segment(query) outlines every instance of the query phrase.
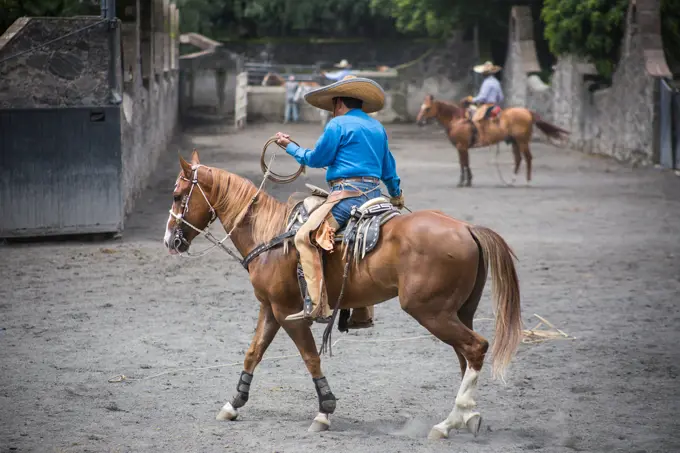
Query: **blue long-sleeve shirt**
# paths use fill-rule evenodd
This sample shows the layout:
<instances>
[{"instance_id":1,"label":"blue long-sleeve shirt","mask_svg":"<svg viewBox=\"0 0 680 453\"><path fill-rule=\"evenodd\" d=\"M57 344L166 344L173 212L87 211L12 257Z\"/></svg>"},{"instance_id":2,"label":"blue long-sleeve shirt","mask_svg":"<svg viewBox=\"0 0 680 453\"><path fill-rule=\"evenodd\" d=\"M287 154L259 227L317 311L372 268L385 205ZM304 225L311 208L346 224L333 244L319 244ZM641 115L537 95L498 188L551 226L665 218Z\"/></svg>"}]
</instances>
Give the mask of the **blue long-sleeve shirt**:
<instances>
[{"instance_id":1,"label":"blue long-sleeve shirt","mask_svg":"<svg viewBox=\"0 0 680 453\"><path fill-rule=\"evenodd\" d=\"M478 94L473 100L473 102L479 102L493 104L501 104L504 99L500 82L493 76L489 76L484 79Z\"/></svg>"},{"instance_id":2,"label":"blue long-sleeve shirt","mask_svg":"<svg viewBox=\"0 0 680 453\"><path fill-rule=\"evenodd\" d=\"M298 163L314 168L327 167L326 177L327 181L343 178L356 177L373 177L383 180L390 196L395 197L401 193L400 180L396 171L396 162L388 146L387 134L382 124L359 109L353 109L345 114L334 118L328 123L323 133L315 145L314 149L307 149L291 143L287 145L286 152L295 158Z\"/></svg>"}]
</instances>

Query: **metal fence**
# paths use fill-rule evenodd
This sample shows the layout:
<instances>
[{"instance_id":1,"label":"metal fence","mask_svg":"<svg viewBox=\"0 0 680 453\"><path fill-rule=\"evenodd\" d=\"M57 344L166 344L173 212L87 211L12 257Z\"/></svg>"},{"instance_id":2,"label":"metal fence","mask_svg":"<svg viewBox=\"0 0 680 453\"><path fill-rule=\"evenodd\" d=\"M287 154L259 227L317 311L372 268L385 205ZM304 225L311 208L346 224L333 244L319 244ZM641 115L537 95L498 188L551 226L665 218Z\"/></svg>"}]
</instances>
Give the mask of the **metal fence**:
<instances>
[{"instance_id":1,"label":"metal fence","mask_svg":"<svg viewBox=\"0 0 680 453\"><path fill-rule=\"evenodd\" d=\"M320 69L319 65L291 65L267 63L255 62L246 62L243 69L248 72L248 85L261 85L263 80L267 73L271 72L286 78L290 75L294 75L298 81L315 81L319 82L321 80Z\"/></svg>"},{"instance_id":2,"label":"metal fence","mask_svg":"<svg viewBox=\"0 0 680 453\"><path fill-rule=\"evenodd\" d=\"M123 213L120 107L80 107L72 108L0 109L0 231L0 237L7 238L16 237L118 232L122 231Z\"/></svg>"}]
</instances>

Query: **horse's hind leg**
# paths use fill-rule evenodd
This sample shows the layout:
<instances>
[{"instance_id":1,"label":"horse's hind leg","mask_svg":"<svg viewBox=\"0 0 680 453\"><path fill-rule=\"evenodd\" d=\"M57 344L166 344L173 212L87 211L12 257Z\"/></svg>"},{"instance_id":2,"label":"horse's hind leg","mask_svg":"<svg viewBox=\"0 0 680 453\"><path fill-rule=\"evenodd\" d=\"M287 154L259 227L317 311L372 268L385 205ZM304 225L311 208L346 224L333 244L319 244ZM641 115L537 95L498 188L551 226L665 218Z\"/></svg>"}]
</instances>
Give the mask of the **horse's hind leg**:
<instances>
[{"instance_id":1,"label":"horse's hind leg","mask_svg":"<svg viewBox=\"0 0 680 453\"><path fill-rule=\"evenodd\" d=\"M241 373L237 387L237 392L231 402L227 402L222 408L216 417L217 420L233 420L237 418L238 414L238 408L242 407L248 402L250 386L255 368L260 362L266 350L273 340L280 327L280 325L275 318L270 304L261 303L258 319L256 331L245 357L244 364L244 368Z\"/></svg>"},{"instance_id":2,"label":"horse's hind leg","mask_svg":"<svg viewBox=\"0 0 680 453\"><path fill-rule=\"evenodd\" d=\"M512 183L514 184L521 164L522 159L522 155L520 151L520 147L516 140L512 137L511 141L514 160L515 165L514 168L514 174L512 179Z\"/></svg>"},{"instance_id":3,"label":"horse's hind leg","mask_svg":"<svg viewBox=\"0 0 680 453\"><path fill-rule=\"evenodd\" d=\"M472 184L472 175L469 164L469 152L467 148L459 148L459 153L461 168L461 179L458 185L459 187L463 186L470 187Z\"/></svg>"},{"instance_id":4,"label":"horse's hind leg","mask_svg":"<svg viewBox=\"0 0 680 453\"><path fill-rule=\"evenodd\" d=\"M526 163L526 174L527 184L531 184L532 170L532 154L530 150L530 147L528 142L521 144L521 150L524 156Z\"/></svg>"},{"instance_id":5,"label":"horse's hind leg","mask_svg":"<svg viewBox=\"0 0 680 453\"><path fill-rule=\"evenodd\" d=\"M480 414L475 411L476 405L474 398L479 376L488 346L488 341L465 325L455 313L442 312L433 317L431 312L421 318L417 315L413 315L424 327L439 339L453 347L457 355L465 360L466 365L463 377L455 402L455 406L446 419L432 428L429 435L431 439L447 438L451 429L465 427L476 436L479 430L481 419Z\"/></svg>"}]
</instances>

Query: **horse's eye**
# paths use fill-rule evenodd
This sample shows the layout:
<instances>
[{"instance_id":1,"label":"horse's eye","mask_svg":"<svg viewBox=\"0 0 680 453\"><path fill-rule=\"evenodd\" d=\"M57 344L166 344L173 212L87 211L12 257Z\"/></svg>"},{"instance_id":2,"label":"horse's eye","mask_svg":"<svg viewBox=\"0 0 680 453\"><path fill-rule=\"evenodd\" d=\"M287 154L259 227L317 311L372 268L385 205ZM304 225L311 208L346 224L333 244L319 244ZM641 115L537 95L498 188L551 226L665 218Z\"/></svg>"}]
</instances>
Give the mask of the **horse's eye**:
<instances>
[{"instance_id":1,"label":"horse's eye","mask_svg":"<svg viewBox=\"0 0 680 453\"><path fill-rule=\"evenodd\" d=\"M182 196L178 194L179 195L173 195L173 201L176 202L180 202L182 198Z\"/></svg>"}]
</instances>

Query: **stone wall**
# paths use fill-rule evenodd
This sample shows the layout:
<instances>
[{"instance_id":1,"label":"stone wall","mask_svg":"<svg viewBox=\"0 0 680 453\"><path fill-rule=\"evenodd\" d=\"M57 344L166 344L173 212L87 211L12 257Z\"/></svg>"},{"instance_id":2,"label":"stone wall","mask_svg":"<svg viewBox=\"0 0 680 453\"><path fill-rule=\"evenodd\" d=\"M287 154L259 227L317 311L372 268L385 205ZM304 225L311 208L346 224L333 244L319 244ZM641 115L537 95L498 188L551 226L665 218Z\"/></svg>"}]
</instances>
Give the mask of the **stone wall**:
<instances>
[{"instance_id":1,"label":"stone wall","mask_svg":"<svg viewBox=\"0 0 680 453\"><path fill-rule=\"evenodd\" d=\"M0 64L0 108L76 107L81 106L101 106L110 104L110 95L108 73L110 54L108 40L108 25L102 22L101 17L79 17L75 18L19 18L0 38L0 59L19 54L16 58L11 58ZM33 51L28 50L78 29L90 27L82 32L69 36L55 43Z\"/></svg>"},{"instance_id":2,"label":"stone wall","mask_svg":"<svg viewBox=\"0 0 680 453\"><path fill-rule=\"evenodd\" d=\"M672 76L665 62L660 37L659 0L631 0L626 23L626 28L620 60L617 64L610 87L598 90L591 81L596 72L592 65L573 56L561 56L554 68L550 85L544 84L534 73L540 71L536 62L531 25L531 13L527 7L514 7L511 16L511 28L508 58L505 65L503 83L506 96L506 106L522 106L537 112L546 119L570 131L569 146L586 152L607 155L623 161L648 165L656 160L655 133L657 94L655 88L659 78ZM536 132L535 137L540 138L543 134Z\"/></svg>"},{"instance_id":3,"label":"stone wall","mask_svg":"<svg viewBox=\"0 0 680 453\"><path fill-rule=\"evenodd\" d=\"M397 67L399 73L400 95L394 99L395 103L394 108L408 121L415 120L425 95L432 94L437 98L454 101L458 101L474 91L474 80L471 68L476 63L473 42L463 40L463 34L459 32L454 34L447 42L432 48L415 60Z\"/></svg>"}]
</instances>

